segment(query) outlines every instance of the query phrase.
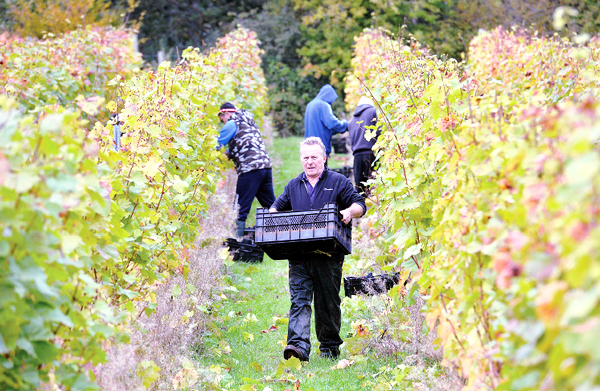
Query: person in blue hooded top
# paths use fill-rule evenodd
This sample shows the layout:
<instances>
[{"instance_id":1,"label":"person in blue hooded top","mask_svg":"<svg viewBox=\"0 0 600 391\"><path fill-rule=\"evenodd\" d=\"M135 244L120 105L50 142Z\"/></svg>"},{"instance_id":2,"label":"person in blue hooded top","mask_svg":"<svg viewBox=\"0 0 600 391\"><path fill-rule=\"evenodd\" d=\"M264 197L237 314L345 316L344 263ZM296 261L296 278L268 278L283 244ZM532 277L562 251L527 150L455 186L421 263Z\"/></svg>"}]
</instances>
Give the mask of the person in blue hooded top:
<instances>
[{"instance_id":1,"label":"person in blue hooded top","mask_svg":"<svg viewBox=\"0 0 600 391\"><path fill-rule=\"evenodd\" d=\"M327 157L330 155L332 146L332 136L336 133L344 133L347 129L347 122L344 120L339 120L333 113L331 104L339 97L331 85L327 84L320 89L318 94L306 107L304 120L305 128L305 138L312 137L319 137L325 145Z\"/></svg>"}]
</instances>

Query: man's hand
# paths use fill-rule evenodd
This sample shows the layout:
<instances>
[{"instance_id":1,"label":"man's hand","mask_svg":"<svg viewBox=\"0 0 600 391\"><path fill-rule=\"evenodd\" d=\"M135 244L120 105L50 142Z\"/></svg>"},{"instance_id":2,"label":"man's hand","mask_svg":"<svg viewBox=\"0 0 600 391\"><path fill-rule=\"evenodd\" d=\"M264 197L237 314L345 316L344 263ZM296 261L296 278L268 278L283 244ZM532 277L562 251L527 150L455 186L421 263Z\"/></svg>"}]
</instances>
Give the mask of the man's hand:
<instances>
[{"instance_id":1,"label":"man's hand","mask_svg":"<svg viewBox=\"0 0 600 391\"><path fill-rule=\"evenodd\" d=\"M350 207L341 211L340 212L342 216L342 222L345 224L349 224L352 218L357 217L361 217L364 213L365 212L360 204L354 203L350 206Z\"/></svg>"},{"instance_id":2,"label":"man's hand","mask_svg":"<svg viewBox=\"0 0 600 391\"><path fill-rule=\"evenodd\" d=\"M342 216L342 222L345 224L349 224L352 218L352 214L348 207L348 209L341 210L340 212Z\"/></svg>"},{"instance_id":3,"label":"man's hand","mask_svg":"<svg viewBox=\"0 0 600 391\"><path fill-rule=\"evenodd\" d=\"M269 212L274 213L274 212L278 212L276 208L271 208L270 207Z\"/></svg>"}]
</instances>

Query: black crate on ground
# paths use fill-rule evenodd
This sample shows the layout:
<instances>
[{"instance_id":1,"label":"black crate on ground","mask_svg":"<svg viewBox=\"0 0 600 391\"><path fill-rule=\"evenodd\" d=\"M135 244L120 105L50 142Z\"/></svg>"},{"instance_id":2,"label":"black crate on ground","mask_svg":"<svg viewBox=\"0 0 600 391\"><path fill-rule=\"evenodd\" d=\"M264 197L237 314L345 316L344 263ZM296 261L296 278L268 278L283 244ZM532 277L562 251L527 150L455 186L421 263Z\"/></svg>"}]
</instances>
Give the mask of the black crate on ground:
<instances>
[{"instance_id":1,"label":"black crate on ground","mask_svg":"<svg viewBox=\"0 0 600 391\"><path fill-rule=\"evenodd\" d=\"M229 247L229 251L233 256L233 260L236 261L247 262L251 263L262 262L264 255L264 251L254 243L254 241L250 239L244 239L241 243L236 239L228 237L225 244Z\"/></svg>"},{"instance_id":2,"label":"black crate on ground","mask_svg":"<svg viewBox=\"0 0 600 391\"><path fill-rule=\"evenodd\" d=\"M380 294L386 292L399 282L400 274L396 273L390 275L386 274L375 276L370 273L365 276L357 277L346 277L343 279L345 295L347 297L358 294Z\"/></svg>"},{"instance_id":3,"label":"black crate on ground","mask_svg":"<svg viewBox=\"0 0 600 391\"><path fill-rule=\"evenodd\" d=\"M288 259L293 256L311 253L337 253L346 255L351 253L351 225L342 224L339 209L335 203L326 204L319 210L279 212L272 213L266 208L257 208L255 235L256 244L263 249L265 253L274 260Z\"/></svg>"},{"instance_id":4,"label":"black crate on ground","mask_svg":"<svg viewBox=\"0 0 600 391\"><path fill-rule=\"evenodd\" d=\"M333 137L332 140L332 146L336 154L347 154L348 152L348 148L347 139L344 137Z\"/></svg>"},{"instance_id":5,"label":"black crate on ground","mask_svg":"<svg viewBox=\"0 0 600 391\"><path fill-rule=\"evenodd\" d=\"M341 174L350 179L352 178L353 172L353 168L348 166L343 166L345 167L337 168L330 168L330 170L334 171Z\"/></svg>"}]
</instances>

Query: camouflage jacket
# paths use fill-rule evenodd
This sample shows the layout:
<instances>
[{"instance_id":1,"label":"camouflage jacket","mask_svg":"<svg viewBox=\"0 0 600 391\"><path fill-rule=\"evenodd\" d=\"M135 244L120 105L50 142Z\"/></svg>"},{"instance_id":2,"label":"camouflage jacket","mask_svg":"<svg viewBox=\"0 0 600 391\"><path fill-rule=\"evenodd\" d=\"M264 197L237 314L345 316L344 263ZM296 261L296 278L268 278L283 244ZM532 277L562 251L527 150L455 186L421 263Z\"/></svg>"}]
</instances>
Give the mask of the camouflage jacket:
<instances>
[{"instance_id":1,"label":"camouflage jacket","mask_svg":"<svg viewBox=\"0 0 600 391\"><path fill-rule=\"evenodd\" d=\"M266 150L261 133L251 114L247 111L239 108L229 119L235 121L237 128L236 134L229 143L229 148L230 156L234 163L237 173L240 174L260 169L272 168L271 162Z\"/></svg>"}]
</instances>

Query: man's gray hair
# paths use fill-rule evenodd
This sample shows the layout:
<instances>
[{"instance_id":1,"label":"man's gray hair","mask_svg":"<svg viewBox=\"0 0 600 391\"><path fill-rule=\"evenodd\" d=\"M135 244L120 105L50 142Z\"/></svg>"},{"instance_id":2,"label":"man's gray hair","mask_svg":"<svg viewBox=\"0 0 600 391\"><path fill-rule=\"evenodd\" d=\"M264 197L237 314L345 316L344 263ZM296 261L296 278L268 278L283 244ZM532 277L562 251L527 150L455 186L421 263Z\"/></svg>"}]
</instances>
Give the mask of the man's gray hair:
<instances>
[{"instance_id":1,"label":"man's gray hair","mask_svg":"<svg viewBox=\"0 0 600 391\"><path fill-rule=\"evenodd\" d=\"M312 136L314 137L309 137L303 140L300 144L300 148L301 148L306 145L307 146L317 145L320 146L324 158L325 157L327 156L325 146L321 139L321 138Z\"/></svg>"}]
</instances>

